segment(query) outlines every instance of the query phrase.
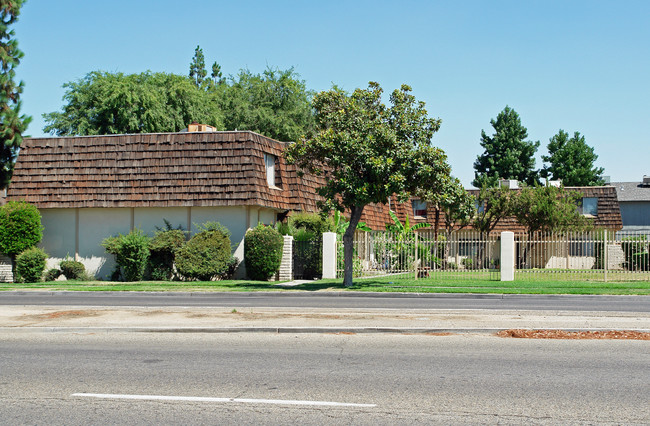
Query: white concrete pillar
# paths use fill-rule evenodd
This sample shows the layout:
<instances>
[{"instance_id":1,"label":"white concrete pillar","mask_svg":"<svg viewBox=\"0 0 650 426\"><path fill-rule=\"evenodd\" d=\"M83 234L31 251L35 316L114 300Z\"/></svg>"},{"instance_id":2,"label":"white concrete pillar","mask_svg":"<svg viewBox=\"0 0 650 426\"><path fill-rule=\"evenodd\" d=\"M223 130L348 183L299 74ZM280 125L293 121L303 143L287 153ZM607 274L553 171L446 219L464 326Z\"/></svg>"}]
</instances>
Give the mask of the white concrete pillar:
<instances>
[{"instance_id":1,"label":"white concrete pillar","mask_svg":"<svg viewBox=\"0 0 650 426\"><path fill-rule=\"evenodd\" d=\"M501 272L501 281L514 281L515 267L515 246L514 233L509 231L501 232L500 258Z\"/></svg>"},{"instance_id":2,"label":"white concrete pillar","mask_svg":"<svg viewBox=\"0 0 650 426\"><path fill-rule=\"evenodd\" d=\"M333 232L323 233L323 242L322 247L323 251L322 260L322 279L335 279L337 270L337 234Z\"/></svg>"},{"instance_id":3,"label":"white concrete pillar","mask_svg":"<svg viewBox=\"0 0 650 426\"><path fill-rule=\"evenodd\" d=\"M282 253L282 257L279 271L278 276L279 281L289 281L293 280L293 236L285 235Z\"/></svg>"}]
</instances>

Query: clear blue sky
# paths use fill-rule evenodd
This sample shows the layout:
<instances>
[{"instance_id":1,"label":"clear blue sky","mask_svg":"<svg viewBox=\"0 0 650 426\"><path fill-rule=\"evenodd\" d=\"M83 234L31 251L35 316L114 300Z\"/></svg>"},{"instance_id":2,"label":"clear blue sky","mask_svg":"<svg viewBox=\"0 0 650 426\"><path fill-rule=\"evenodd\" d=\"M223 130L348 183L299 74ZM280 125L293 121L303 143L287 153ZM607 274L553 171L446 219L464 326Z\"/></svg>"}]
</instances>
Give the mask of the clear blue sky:
<instances>
[{"instance_id":1,"label":"clear blue sky","mask_svg":"<svg viewBox=\"0 0 650 426\"><path fill-rule=\"evenodd\" d=\"M186 74L196 46L202 46L208 67L217 60L226 76L246 67L257 74L269 66L285 69L293 66L312 91L328 90L333 82L349 91L377 80L388 93L403 83L411 85L417 98L426 102L430 116L442 118L442 127L432 141L447 153L453 172L467 187L473 178L473 163L482 150L479 139L482 128L491 135L490 121L507 105L518 111L531 140L541 141L538 157L546 153L547 140L560 130L581 132L600 157L597 162L614 181L638 181L650 171L650 1L550 1L380 1L220 1L122 0L100 1L76 0L27 0L14 31L25 56L16 73L24 81L23 112L34 117L27 134L44 137L42 114L62 109L63 83L79 79L92 70L137 73L147 70Z\"/></svg>"}]
</instances>

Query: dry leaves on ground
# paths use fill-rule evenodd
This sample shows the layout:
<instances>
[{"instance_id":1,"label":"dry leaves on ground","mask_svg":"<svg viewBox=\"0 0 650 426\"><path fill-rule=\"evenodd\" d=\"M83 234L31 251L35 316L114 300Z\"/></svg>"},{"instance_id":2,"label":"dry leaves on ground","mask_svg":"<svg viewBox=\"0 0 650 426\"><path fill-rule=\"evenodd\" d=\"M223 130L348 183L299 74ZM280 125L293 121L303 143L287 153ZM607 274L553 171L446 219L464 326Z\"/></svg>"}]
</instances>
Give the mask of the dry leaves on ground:
<instances>
[{"instance_id":1,"label":"dry leaves on ground","mask_svg":"<svg viewBox=\"0 0 650 426\"><path fill-rule=\"evenodd\" d=\"M617 339L640 340L650 340L650 332L642 332L630 330L591 331L575 331L553 330L538 330L516 329L498 331L497 336L502 337L540 339Z\"/></svg>"}]
</instances>

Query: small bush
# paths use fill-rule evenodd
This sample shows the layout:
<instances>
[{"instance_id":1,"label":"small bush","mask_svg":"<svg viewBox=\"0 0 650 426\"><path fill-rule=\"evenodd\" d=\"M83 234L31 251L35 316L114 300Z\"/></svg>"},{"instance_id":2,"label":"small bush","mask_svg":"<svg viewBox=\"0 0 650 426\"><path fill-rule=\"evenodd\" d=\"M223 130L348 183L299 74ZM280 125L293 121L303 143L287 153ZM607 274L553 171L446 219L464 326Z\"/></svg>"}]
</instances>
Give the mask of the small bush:
<instances>
[{"instance_id":1,"label":"small bush","mask_svg":"<svg viewBox=\"0 0 650 426\"><path fill-rule=\"evenodd\" d=\"M200 232L196 234L177 251L175 258L177 271L186 279L208 281L218 278L228 271L231 265L231 246L229 234L226 228L219 224L214 222L208 222L203 225Z\"/></svg>"},{"instance_id":2,"label":"small bush","mask_svg":"<svg viewBox=\"0 0 650 426\"><path fill-rule=\"evenodd\" d=\"M61 261L59 267L63 275L69 280L77 280L83 278L85 278L86 274L85 267L83 263L69 259Z\"/></svg>"},{"instance_id":3,"label":"small bush","mask_svg":"<svg viewBox=\"0 0 650 426\"><path fill-rule=\"evenodd\" d=\"M152 280L171 280L173 276L176 254L182 247L185 243L185 232L180 229L167 229L163 231L157 231L149 245L150 253L149 263L151 276Z\"/></svg>"},{"instance_id":4,"label":"small bush","mask_svg":"<svg viewBox=\"0 0 650 426\"><path fill-rule=\"evenodd\" d=\"M320 235L325 232L335 232L334 224L331 218L324 218L320 215L316 213L299 212L291 215L288 221L291 228L298 229L302 229L313 233L317 235Z\"/></svg>"},{"instance_id":5,"label":"small bush","mask_svg":"<svg viewBox=\"0 0 650 426\"><path fill-rule=\"evenodd\" d=\"M116 261L119 266L125 281L139 281L143 279L149 256L149 242L150 238L139 229L135 229L128 234L107 238L102 242L102 246L110 253L115 255Z\"/></svg>"},{"instance_id":6,"label":"small bush","mask_svg":"<svg viewBox=\"0 0 650 426\"><path fill-rule=\"evenodd\" d=\"M44 276L45 281L54 281L59 278L62 274L62 271L56 268L50 268L45 274L45 278Z\"/></svg>"},{"instance_id":7,"label":"small bush","mask_svg":"<svg viewBox=\"0 0 650 426\"><path fill-rule=\"evenodd\" d=\"M31 283L37 282L41 280L46 264L47 254L40 248L33 247L24 251L16 257L16 272L21 277L24 282Z\"/></svg>"},{"instance_id":8,"label":"small bush","mask_svg":"<svg viewBox=\"0 0 650 426\"><path fill-rule=\"evenodd\" d=\"M245 233L244 256L247 273L250 279L259 280L266 280L278 272L281 262L283 243L283 239L279 232L271 227L261 224Z\"/></svg>"}]
</instances>

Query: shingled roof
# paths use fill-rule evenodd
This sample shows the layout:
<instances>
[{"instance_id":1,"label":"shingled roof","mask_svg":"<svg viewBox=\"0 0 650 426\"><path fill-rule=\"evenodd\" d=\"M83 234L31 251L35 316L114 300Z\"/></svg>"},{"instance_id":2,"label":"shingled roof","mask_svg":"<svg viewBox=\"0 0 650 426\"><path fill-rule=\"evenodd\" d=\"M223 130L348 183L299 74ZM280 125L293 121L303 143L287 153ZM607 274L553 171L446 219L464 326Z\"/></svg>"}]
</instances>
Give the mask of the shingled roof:
<instances>
[{"instance_id":1,"label":"shingled roof","mask_svg":"<svg viewBox=\"0 0 650 426\"><path fill-rule=\"evenodd\" d=\"M312 176L298 177L295 168L286 164L281 154L286 144L249 131L209 132L119 135L47 138L25 138L14 171L12 182L8 190L8 199L23 199L41 208L232 206L252 205L284 210L316 211L316 188L319 184L318 178ZM276 156L276 184L280 189L268 187L264 159L264 153Z\"/></svg>"}]
</instances>

